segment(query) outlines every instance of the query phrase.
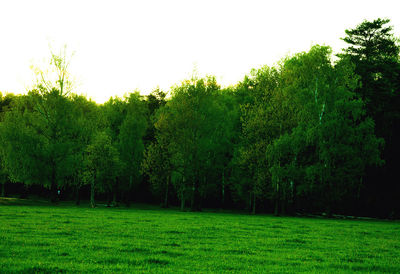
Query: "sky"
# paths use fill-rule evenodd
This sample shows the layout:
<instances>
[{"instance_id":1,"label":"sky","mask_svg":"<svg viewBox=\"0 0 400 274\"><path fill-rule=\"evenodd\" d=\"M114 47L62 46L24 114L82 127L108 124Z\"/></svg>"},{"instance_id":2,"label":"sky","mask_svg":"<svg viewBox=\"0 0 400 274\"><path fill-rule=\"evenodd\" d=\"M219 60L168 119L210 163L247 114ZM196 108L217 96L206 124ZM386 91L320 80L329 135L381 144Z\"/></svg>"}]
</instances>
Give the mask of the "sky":
<instances>
[{"instance_id":1,"label":"sky","mask_svg":"<svg viewBox=\"0 0 400 274\"><path fill-rule=\"evenodd\" d=\"M75 0L63 1L37 1L0 0L0 92L17 94L25 93L33 86L35 78L31 66L47 69L50 56L50 49L57 53L65 44L71 57L69 71L75 84L74 92L85 95L99 103L105 102L112 96L120 96L138 90L143 94L148 94L157 87L168 92L173 85L191 77L195 69L200 76L214 75L222 86L235 85L253 68L274 64L287 55L309 50L312 45L318 44L331 46L335 54L346 46L340 39L344 35L344 30L354 28L364 20L373 20L377 18L389 18L394 29L395 36L400 37L400 0L361 1L357 0L333 1L294 0L264 1L207 0L195 1L188 0L106 1Z\"/></svg>"}]
</instances>

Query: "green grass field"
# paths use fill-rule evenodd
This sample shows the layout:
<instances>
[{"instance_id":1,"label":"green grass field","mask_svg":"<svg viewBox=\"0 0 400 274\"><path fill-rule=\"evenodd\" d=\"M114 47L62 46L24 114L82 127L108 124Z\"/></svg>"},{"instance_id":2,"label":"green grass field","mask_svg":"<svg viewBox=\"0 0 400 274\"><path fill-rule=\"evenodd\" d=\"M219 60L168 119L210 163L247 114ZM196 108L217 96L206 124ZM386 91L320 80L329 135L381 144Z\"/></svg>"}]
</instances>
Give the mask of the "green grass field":
<instances>
[{"instance_id":1,"label":"green grass field","mask_svg":"<svg viewBox=\"0 0 400 274\"><path fill-rule=\"evenodd\" d=\"M112 208L101 207L92 209L84 205L80 207L62 203L56 207L46 203L22 204L11 199L1 199L0 204L0 273L104 272L172 272L176 273L197 272L342 272L358 271L369 272L400 272L400 222L275 217L263 215L252 216L241 214L202 212L197 213L158 209L154 207Z\"/></svg>"}]
</instances>

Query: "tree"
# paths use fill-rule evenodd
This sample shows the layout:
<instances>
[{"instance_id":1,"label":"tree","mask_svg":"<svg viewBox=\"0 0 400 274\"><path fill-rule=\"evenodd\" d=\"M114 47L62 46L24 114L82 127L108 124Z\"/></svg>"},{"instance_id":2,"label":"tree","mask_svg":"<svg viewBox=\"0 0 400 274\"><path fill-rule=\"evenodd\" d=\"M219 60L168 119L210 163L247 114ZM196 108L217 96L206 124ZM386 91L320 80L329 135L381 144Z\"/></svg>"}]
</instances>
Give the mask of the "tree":
<instances>
[{"instance_id":1,"label":"tree","mask_svg":"<svg viewBox=\"0 0 400 274\"><path fill-rule=\"evenodd\" d=\"M169 205L169 194L171 186L171 178L173 170L173 166L171 160L171 156L168 149L168 143L162 136L158 136L158 139L147 147L142 164L142 172L148 175L151 183L153 192L161 196L162 198L162 207L167 208Z\"/></svg>"},{"instance_id":2,"label":"tree","mask_svg":"<svg viewBox=\"0 0 400 274\"><path fill-rule=\"evenodd\" d=\"M118 97L111 97L107 102L102 105L100 110L101 116L101 121L99 125L99 131L105 131L111 139L111 143L119 154L120 139L119 138L122 124L127 114L126 103L124 100ZM120 187L123 182L121 180L122 174L118 174L118 176L110 188L108 192L108 205L115 204L117 203L117 193Z\"/></svg>"},{"instance_id":3,"label":"tree","mask_svg":"<svg viewBox=\"0 0 400 274\"><path fill-rule=\"evenodd\" d=\"M76 144L73 151L72 157L69 158L71 162L69 166L72 167L73 172L70 177L70 182L75 189L76 199L76 204L80 205L80 189L85 183L85 175L86 151L87 147L92 143L93 138L97 131L100 123L100 114L98 105L94 102L86 99L85 97L72 94L71 98L73 103L73 118L75 121L77 128L75 139Z\"/></svg>"},{"instance_id":4,"label":"tree","mask_svg":"<svg viewBox=\"0 0 400 274\"><path fill-rule=\"evenodd\" d=\"M140 181L142 158L143 160L144 144L143 140L148 126L148 112L145 103L139 93L132 93L127 97L125 98L124 105L125 116L119 128L118 143L117 145L120 157L123 164L123 169L120 177L126 181L123 185L124 192L129 193L132 189L134 184ZM126 197L127 203L130 197Z\"/></svg>"},{"instance_id":5,"label":"tree","mask_svg":"<svg viewBox=\"0 0 400 274\"><path fill-rule=\"evenodd\" d=\"M8 174L3 162L4 160L3 152L5 152L1 149L4 148L4 144L1 138L0 137L0 144L1 142L0 149L0 180L1 188L0 197L5 197L5 185L8 178ZM13 94L7 94L4 96L0 91L0 124L4 121L4 117L6 112L9 111L13 101L15 97ZM0 136L1 137L1 133Z\"/></svg>"},{"instance_id":6,"label":"tree","mask_svg":"<svg viewBox=\"0 0 400 274\"><path fill-rule=\"evenodd\" d=\"M272 176L288 182L296 182L300 173L305 179L297 186L298 191L304 190L310 193L324 193L319 198L325 205L327 213L331 213L332 207L339 202L349 193L355 193L360 186L360 179L363 175L367 165L381 164L380 149L382 141L374 136L374 122L365 115L363 100L356 98L353 91L357 85L357 79L354 75L352 65L345 58L333 66L330 57L331 50L326 47L315 46L307 53L301 53L285 61L282 77L288 77L285 81L288 90L294 90L292 103L296 104L297 122L293 128L274 142L270 148L269 156L275 164L271 168Z\"/></svg>"},{"instance_id":7,"label":"tree","mask_svg":"<svg viewBox=\"0 0 400 274\"><path fill-rule=\"evenodd\" d=\"M387 25L391 21L388 19L378 19L371 21L364 21L353 29L345 30L346 35L343 39L348 45L338 57L349 58L355 66L355 71L359 77L359 86L354 91L364 100L366 107L366 114L372 118L375 122L375 132L377 136L385 138L385 147L383 153L383 157L386 163L379 170L375 169L371 169L366 178L370 185L368 195L379 195L378 200L383 200L386 205L385 211L396 209L400 212L397 202L393 202L399 199L400 187L391 179L396 177L397 171L397 159L400 149L397 140L400 138L398 125L400 124L400 112L398 107L400 103L400 47L399 40L393 36L393 28ZM387 189L392 189L392 191L387 192ZM378 180L383 182L377 184Z\"/></svg>"},{"instance_id":8,"label":"tree","mask_svg":"<svg viewBox=\"0 0 400 274\"><path fill-rule=\"evenodd\" d=\"M250 177L246 182L251 184L247 188L250 192L252 213L256 213L256 202L257 198L269 196L275 200L275 204L276 212L280 195L280 185L282 182L278 180L272 181L269 172L269 165L266 155L268 147L273 141L292 127L293 106L289 98L290 94L287 90L283 89L280 72L279 68L266 66L258 70L253 70L250 75L245 77L244 81L239 85L238 89L247 90L248 96L248 103L243 104L241 117L242 125L242 137L238 155L239 163L248 170Z\"/></svg>"},{"instance_id":9,"label":"tree","mask_svg":"<svg viewBox=\"0 0 400 274\"><path fill-rule=\"evenodd\" d=\"M386 127L392 123L393 116L398 116L398 109L391 106L398 102L400 86L399 78L400 74L400 58L399 60L400 47L398 40L393 35L391 26L385 26L391 20L379 18L371 22L364 21L354 29L346 30L346 37L341 39L350 45L348 48L343 49L343 53L338 55L343 58L348 56L355 65L355 72L360 76L359 80L361 84L355 91L358 93L366 104L368 115L374 118L377 124L378 135L387 133L391 130Z\"/></svg>"},{"instance_id":10,"label":"tree","mask_svg":"<svg viewBox=\"0 0 400 274\"><path fill-rule=\"evenodd\" d=\"M161 138L168 141L168 149L173 167L172 182L174 183L181 201L181 208L184 208L185 200L190 199L191 205L191 210L200 210L202 197L204 194L204 187L206 183L208 174L208 168L211 162L209 161L216 144L216 136L220 131L224 122L221 118L223 110L216 99L219 89L214 77L209 77L205 79L194 78L183 82L182 85L174 87L171 100L162 108L158 111L155 126L157 139Z\"/></svg>"},{"instance_id":11,"label":"tree","mask_svg":"<svg viewBox=\"0 0 400 274\"><path fill-rule=\"evenodd\" d=\"M48 79L46 72L36 70L38 81L35 88L25 96L21 96L16 102L16 106L5 116L4 121L3 140L5 144L5 167L10 173L11 179L27 183L40 183L50 187L51 193L51 199L54 203L57 199L57 189L71 173L72 169L69 165L75 144L74 140L77 132L75 121L72 116L72 104L68 95L71 90L71 83L67 72L69 61L66 56L66 49L58 55L51 53L51 68L55 75L55 79Z\"/></svg>"},{"instance_id":12,"label":"tree","mask_svg":"<svg viewBox=\"0 0 400 274\"><path fill-rule=\"evenodd\" d=\"M111 137L105 132L98 132L94 137L92 143L86 148L86 165L85 178L86 182L90 183L91 189L90 201L92 207L95 207L95 191L97 190L103 192L108 190L109 192L121 169L121 163L119 157L118 152L112 144L111 141Z\"/></svg>"}]
</instances>

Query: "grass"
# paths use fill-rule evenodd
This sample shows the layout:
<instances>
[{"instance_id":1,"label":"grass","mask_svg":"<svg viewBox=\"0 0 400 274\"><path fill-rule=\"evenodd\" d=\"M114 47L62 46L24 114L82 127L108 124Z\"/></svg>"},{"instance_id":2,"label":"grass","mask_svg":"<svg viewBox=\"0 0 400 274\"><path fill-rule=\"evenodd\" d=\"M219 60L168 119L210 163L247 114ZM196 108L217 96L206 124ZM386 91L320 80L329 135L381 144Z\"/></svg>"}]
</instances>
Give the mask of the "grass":
<instances>
[{"instance_id":1,"label":"grass","mask_svg":"<svg viewBox=\"0 0 400 274\"><path fill-rule=\"evenodd\" d=\"M386 272L400 273L400 223L386 221L340 220L280 217L261 215L252 216L239 214L204 212L200 213L184 212L147 207L135 208L110 208L100 207L93 210L87 206L76 207L71 204L63 204L52 206L46 203L21 202L20 200L0 199L0 273L118 272L171 272L175 273L198 272L344 272Z\"/></svg>"}]
</instances>

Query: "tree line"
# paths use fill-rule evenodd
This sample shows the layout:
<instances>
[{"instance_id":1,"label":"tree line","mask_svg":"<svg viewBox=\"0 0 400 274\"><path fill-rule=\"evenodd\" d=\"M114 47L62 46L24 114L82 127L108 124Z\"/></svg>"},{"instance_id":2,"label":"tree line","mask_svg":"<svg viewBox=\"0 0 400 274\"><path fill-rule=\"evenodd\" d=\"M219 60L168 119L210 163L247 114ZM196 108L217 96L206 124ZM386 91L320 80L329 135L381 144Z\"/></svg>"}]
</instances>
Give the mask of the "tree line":
<instances>
[{"instance_id":1,"label":"tree line","mask_svg":"<svg viewBox=\"0 0 400 274\"><path fill-rule=\"evenodd\" d=\"M197 211L204 207L213 207L247 209L251 212L272 212L277 215L299 212L334 212L392 217L400 213L398 202L400 190L396 177L396 159L398 152L400 71L399 44L392 32L388 18L371 21L364 21L353 29L347 30L344 40L349 46L333 59L331 47L315 45L310 50L282 59L278 64L254 69L236 85L222 89L213 76L201 77L195 76L171 88L169 96L158 88L145 97L136 92L128 94L124 98L112 97L106 103L99 105L83 96L74 94L68 75L68 61L64 51L59 54L52 54L51 63L57 76L55 80L48 80L45 73L39 72L39 80L34 89L23 95L0 95L0 180L4 197L6 184L12 188L13 183L50 189L50 201L57 202L60 188L79 203L82 189L89 189L90 204L95 207L97 195L105 195L110 204L130 203L139 189L147 189L151 201L158 200L165 208L171 204Z\"/></svg>"}]
</instances>

